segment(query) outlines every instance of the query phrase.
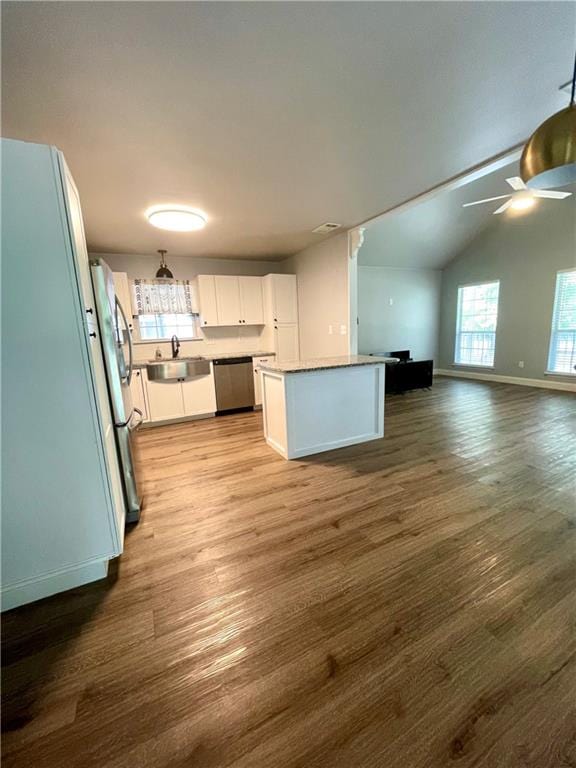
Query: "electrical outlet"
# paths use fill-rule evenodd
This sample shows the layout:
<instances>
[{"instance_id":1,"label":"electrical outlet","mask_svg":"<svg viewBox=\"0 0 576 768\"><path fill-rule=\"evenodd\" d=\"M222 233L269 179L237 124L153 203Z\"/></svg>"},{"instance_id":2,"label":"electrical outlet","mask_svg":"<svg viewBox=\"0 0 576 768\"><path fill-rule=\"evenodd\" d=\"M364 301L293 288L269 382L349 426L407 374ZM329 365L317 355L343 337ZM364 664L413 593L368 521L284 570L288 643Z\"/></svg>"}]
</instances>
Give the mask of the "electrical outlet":
<instances>
[{"instance_id":1,"label":"electrical outlet","mask_svg":"<svg viewBox=\"0 0 576 768\"><path fill-rule=\"evenodd\" d=\"M522 369L524 368L524 361L519 361L518 363L518 367Z\"/></svg>"},{"instance_id":2,"label":"electrical outlet","mask_svg":"<svg viewBox=\"0 0 576 768\"><path fill-rule=\"evenodd\" d=\"M333 326L334 325L330 324L328 326L328 333L329 335L333 335Z\"/></svg>"},{"instance_id":3,"label":"electrical outlet","mask_svg":"<svg viewBox=\"0 0 576 768\"><path fill-rule=\"evenodd\" d=\"M394 304L394 298L390 297L389 300L389 306L393 306Z\"/></svg>"},{"instance_id":4,"label":"electrical outlet","mask_svg":"<svg viewBox=\"0 0 576 768\"><path fill-rule=\"evenodd\" d=\"M342 335L346 335L347 331L347 327L345 324L341 324L340 327L340 334Z\"/></svg>"}]
</instances>

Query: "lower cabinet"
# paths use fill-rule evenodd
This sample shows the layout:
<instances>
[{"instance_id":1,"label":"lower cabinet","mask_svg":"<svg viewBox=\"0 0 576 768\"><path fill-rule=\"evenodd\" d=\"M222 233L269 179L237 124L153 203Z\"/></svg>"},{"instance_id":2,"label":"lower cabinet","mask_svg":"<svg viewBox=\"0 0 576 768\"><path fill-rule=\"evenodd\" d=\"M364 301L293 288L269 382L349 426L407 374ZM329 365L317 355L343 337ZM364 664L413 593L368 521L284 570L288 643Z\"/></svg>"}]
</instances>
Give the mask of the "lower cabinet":
<instances>
[{"instance_id":1,"label":"lower cabinet","mask_svg":"<svg viewBox=\"0 0 576 768\"><path fill-rule=\"evenodd\" d=\"M208 413L215 413L216 409L216 397L214 379L211 366L211 375L199 376L184 380L181 384L182 390L184 416L200 415Z\"/></svg>"},{"instance_id":2,"label":"lower cabinet","mask_svg":"<svg viewBox=\"0 0 576 768\"><path fill-rule=\"evenodd\" d=\"M184 410L182 392L182 384L178 381L151 381L149 380L146 385L150 415L150 421L157 421L175 419L184 416Z\"/></svg>"},{"instance_id":3,"label":"lower cabinet","mask_svg":"<svg viewBox=\"0 0 576 768\"><path fill-rule=\"evenodd\" d=\"M181 381L147 381L145 385L149 410L149 420L153 422L214 413L216 409L216 399L213 372L207 375L197 376Z\"/></svg>"},{"instance_id":4,"label":"lower cabinet","mask_svg":"<svg viewBox=\"0 0 576 768\"><path fill-rule=\"evenodd\" d=\"M253 358L254 385L255 403L256 406L262 405L262 397L261 374L258 370L258 365L268 363L274 361L274 356L269 356L265 357L257 357Z\"/></svg>"}]
</instances>

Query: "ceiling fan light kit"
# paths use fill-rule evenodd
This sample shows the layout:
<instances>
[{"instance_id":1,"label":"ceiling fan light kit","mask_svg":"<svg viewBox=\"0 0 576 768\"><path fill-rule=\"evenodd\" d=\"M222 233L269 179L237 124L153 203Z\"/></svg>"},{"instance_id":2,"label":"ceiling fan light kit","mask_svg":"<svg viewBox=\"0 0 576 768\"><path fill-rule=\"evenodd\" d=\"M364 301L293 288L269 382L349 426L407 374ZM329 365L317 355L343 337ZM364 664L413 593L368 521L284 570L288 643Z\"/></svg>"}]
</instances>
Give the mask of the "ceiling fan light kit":
<instances>
[{"instance_id":1,"label":"ceiling fan light kit","mask_svg":"<svg viewBox=\"0 0 576 768\"><path fill-rule=\"evenodd\" d=\"M576 182L576 105L575 101L576 79L576 56L575 58L571 92L571 97L569 106L553 115L540 125L532 135L523 150L520 162L520 174L523 180L529 187L537 189L548 189L552 187L561 187Z\"/></svg>"}]
</instances>

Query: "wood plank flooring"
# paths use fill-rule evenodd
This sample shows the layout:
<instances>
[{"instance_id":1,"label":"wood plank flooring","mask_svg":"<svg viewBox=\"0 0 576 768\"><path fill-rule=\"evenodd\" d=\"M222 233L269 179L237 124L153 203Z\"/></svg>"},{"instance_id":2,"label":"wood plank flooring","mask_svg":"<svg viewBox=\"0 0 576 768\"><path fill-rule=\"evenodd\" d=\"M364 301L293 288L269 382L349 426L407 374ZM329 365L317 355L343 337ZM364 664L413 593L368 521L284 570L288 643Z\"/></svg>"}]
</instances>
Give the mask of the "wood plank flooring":
<instances>
[{"instance_id":1,"label":"wood plank flooring","mask_svg":"<svg viewBox=\"0 0 576 768\"><path fill-rule=\"evenodd\" d=\"M386 439L286 463L262 440L261 415L250 413L143 431L140 438L147 504L142 522L127 534L126 550L107 582L87 586L4 615L3 768L432 768L456 765L466 768L553 768L576 765L576 399L573 394L471 381L438 379L433 389L386 400Z\"/></svg>"}]
</instances>

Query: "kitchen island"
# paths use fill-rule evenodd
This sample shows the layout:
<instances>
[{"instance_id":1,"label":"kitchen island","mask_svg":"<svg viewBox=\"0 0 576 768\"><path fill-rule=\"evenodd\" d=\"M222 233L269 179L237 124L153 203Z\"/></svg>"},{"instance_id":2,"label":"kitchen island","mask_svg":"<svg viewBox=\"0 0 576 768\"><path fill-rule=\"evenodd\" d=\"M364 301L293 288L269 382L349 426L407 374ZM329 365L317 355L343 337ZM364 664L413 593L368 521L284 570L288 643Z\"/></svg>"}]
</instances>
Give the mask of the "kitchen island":
<instances>
[{"instance_id":1,"label":"kitchen island","mask_svg":"<svg viewBox=\"0 0 576 768\"><path fill-rule=\"evenodd\" d=\"M351 355L346 356L298 361L269 363L260 366L263 397L264 432L267 443L286 459L293 459L384 437L384 404L385 362L395 362L396 358Z\"/></svg>"}]
</instances>

